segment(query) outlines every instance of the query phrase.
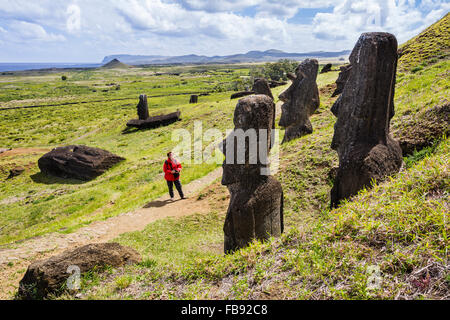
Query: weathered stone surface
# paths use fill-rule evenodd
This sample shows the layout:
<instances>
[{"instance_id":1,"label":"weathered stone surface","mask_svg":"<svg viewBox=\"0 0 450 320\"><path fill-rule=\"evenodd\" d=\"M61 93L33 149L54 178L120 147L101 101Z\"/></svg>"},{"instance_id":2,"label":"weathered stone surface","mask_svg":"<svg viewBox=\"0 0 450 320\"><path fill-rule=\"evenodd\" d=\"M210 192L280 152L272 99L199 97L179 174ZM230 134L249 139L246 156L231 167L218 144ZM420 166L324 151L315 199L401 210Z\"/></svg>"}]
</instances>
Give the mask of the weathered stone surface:
<instances>
[{"instance_id":1,"label":"weathered stone surface","mask_svg":"<svg viewBox=\"0 0 450 320\"><path fill-rule=\"evenodd\" d=\"M337 80L336 81L336 89L332 95L332 97L334 97L339 95L342 93L346 83L349 77L351 68L351 66L350 64L345 66L340 67L340 72Z\"/></svg>"},{"instance_id":2,"label":"weathered stone surface","mask_svg":"<svg viewBox=\"0 0 450 320\"><path fill-rule=\"evenodd\" d=\"M286 128L285 135L283 143L302 136L312 133L313 129L309 118L318 108L320 104L319 92L316 81L318 72L318 61L314 59L305 59L296 69L294 74L287 74L292 81L291 86L279 96L279 99L285 103L282 106L282 114L280 120L279 125Z\"/></svg>"},{"instance_id":3,"label":"weathered stone surface","mask_svg":"<svg viewBox=\"0 0 450 320\"><path fill-rule=\"evenodd\" d=\"M263 94L268 96L273 100L274 98L270 89L269 83L268 83L266 79L262 78L256 78L253 85L252 91L256 94Z\"/></svg>"},{"instance_id":4,"label":"weathered stone surface","mask_svg":"<svg viewBox=\"0 0 450 320\"><path fill-rule=\"evenodd\" d=\"M332 64L330 63L328 64L326 64L322 69L320 73L322 74L332 71Z\"/></svg>"},{"instance_id":5,"label":"weathered stone surface","mask_svg":"<svg viewBox=\"0 0 450 320\"><path fill-rule=\"evenodd\" d=\"M404 156L410 155L417 151L430 146L438 139L442 138L443 135L450 136L450 104L448 102L422 111L411 117L405 116L406 119L402 119L400 126L393 134L398 140Z\"/></svg>"},{"instance_id":6,"label":"weathered stone surface","mask_svg":"<svg viewBox=\"0 0 450 320\"><path fill-rule=\"evenodd\" d=\"M16 167L10 170L9 174L7 178L8 179L6 180L11 179L20 175L25 171L25 168L18 166L20 167Z\"/></svg>"},{"instance_id":7,"label":"weathered stone surface","mask_svg":"<svg viewBox=\"0 0 450 320\"><path fill-rule=\"evenodd\" d=\"M145 120L150 117L149 116L148 106L147 97L146 95L140 95L139 99L139 103L137 106L137 110L138 116L140 120Z\"/></svg>"},{"instance_id":8,"label":"weathered stone surface","mask_svg":"<svg viewBox=\"0 0 450 320\"><path fill-rule=\"evenodd\" d=\"M127 124L128 127L143 128L147 129L152 128L156 128L162 126L166 126L181 120L181 113L180 111L176 111L176 112L165 115L161 115L150 117L145 120L140 120L136 119L130 120Z\"/></svg>"},{"instance_id":9,"label":"weathered stone surface","mask_svg":"<svg viewBox=\"0 0 450 320\"><path fill-rule=\"evenodd\" d=\"M254 239L265 240L272 236L279 236L283 231L283 193L281 185L274 177L270 176L268 154L273 143L272 134L275 124L275 105L272 99L266 95L254 95L241 99L237 104L234 115L235 130L223 142L223 151L226 157L223 167L222 184L228 187L231 197L224 227L225 240L224 251L228 253L246 246ZM239 133L250 133L253 128L255 140L241 139L246 142L239 144ZM228 154L229 149L234 149L234 155ZM241 162L237 161L239 156L243 158Z\"/></svg>"},{"instance_id":10,"label":"weathered stone surface","mask_svg":"<svg viewBox=\"0 0 450 320\"><path fill-rule=\"evenodd\" d=\"M394 106L393 102L397 61L397 40L393 35L386 33L366 33L361 35L350 57L350 61L352 66L349 77L342 94L333 106L332 111L337 117L332 144L332 148L338 152L339 158L339 167L331 195L331 204L334 208L344 199L351 197L364 187L370 187L372 180L381 181L387 176L398 172L402 164L402 155L399 143L392 138L389 133L389 127L390 121L394 114Z\"/></svg>"},{"instance_id":11,"label":"weathered stone surface","mask_svg":"<svg viewBox=\"0 0 450 320\"><path fill-rule=\"evenodd\" d=\"M198 95L191 95L189 103L193 104L198 103Z\"/></svg>"},{"instance_id":12,"label":"weathered stone surface","mask_svg":"<svg viewBox=\"0 0 450 320\"><path fill-rule=\"evenodd\" d=\"M90 180L102 174L114 165L126 159L101 149L80 145L69 145L71 146L59 147L54 149L41 157L38 161L38 165L42 173L64 178L74 178L84 180Z\"/></svg>"},{"instance_id":13,"label":"weathered stone surface","mask_svg":"<svg viewBox=\"0 0 450 320\"><path fill-rule=\"evenodd\" d=\"M140 254L132 248L122 246L117 243L100 243L98 244L91 244L60 254L49 259L35 262L29 266L26 273L20 282L18 294L20 299L41 299L46 297L50 294L57 294L64 289L67 280L71 274L68 270L70 266L77 266L82 274L96 267L103 267L107 266L116 267L138 263L142 261Z\"/></svg>"}]
</instances>

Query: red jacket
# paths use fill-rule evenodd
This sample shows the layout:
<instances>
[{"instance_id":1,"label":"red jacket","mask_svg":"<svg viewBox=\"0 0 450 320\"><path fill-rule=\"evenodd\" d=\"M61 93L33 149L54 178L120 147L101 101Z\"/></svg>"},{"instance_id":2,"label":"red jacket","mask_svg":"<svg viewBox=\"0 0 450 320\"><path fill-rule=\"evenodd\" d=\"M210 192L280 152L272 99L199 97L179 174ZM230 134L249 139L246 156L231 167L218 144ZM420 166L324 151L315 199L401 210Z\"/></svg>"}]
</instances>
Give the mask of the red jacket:
<instances>
[{"instance_id":1,"label":"red jacket","mask_svg":"<svg viewBox=\"0 0 450 320\"><path fill-rule=\"evenodd\" d=\"M175 178L173 173L170 171L175 170L176 170L180 172L182 168L181 163L177 162L173 162L169 159L168 159L164 162L163 169L163 170L165 174L165 179L168 181L175 181L180 179L180 178L179 174L177 178Z\"/></svg>"}]
</instances>

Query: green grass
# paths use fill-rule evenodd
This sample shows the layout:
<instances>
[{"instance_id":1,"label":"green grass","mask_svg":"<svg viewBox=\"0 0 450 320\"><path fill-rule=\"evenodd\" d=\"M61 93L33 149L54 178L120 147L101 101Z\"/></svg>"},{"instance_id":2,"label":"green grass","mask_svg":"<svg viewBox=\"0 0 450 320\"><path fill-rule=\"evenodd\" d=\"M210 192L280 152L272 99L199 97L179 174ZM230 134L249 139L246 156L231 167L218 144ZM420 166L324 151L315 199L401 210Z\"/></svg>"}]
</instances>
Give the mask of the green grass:
<instances>
[{"instance_id":1,"label":"green grass","mask_svg":"<svg viewBox=\"0 0 450 320\"><path fill-rule=\"evenodd\" d=\"M40 173L36 160L45 152L0 157L0 180L6 179L10 169L19 165L27 168L25 173L0 185L0 201L2 208L0 219L0 245L52 232L71 232L84 225L139 208L166 192L167 187L161 175L163 162L166 153L177 145L178 141L172 141L172 131L176 129L187 129L193 133L194 121L202 121L204 131L211 128L219 129L225 136L225 130L232 127L232 118L236 101L228 99L232 92L219 92L200 97L197 105L188 104L189 95L168 96L149 99L150 114L166 113L178 109L182 111L182 120L170 126L149 130L124 132L126 121L136 117L136 106L139 93L149 86L149 95L165 93L169 94L186 91L195 92L205 91L204 82L215 84L230 80L249 71L240 67L235 69L215 69L195 74L189 67L180 77L170 76L155 76L145 69L128 69L124 71L107 70L66 73L69 81L90 81L108 83L121 83L121 94L132 96L134 100L91 103L30 109L0 110L5 120L0 123L0 128L5 134L0 137L0 147L50 148L70 144L83 144L108 150L127 159L93 181L87 182L49 177ZM5 77L0 87L7 87L14 81L21 85L27 85L28 81L33 83L32 89L40 96L42 87L55 85L48 78L56 77L56 81L61 81L59 75ZM218 164L184 164L183 183L188 183L205 175L217 168ZM98 92L78 99L96 100ZM172 86L186 78L186 88ZM160 88L153 90L149 83L159 83ZM12 107L23 102L10 102ZM279 92L284 88L276 88L273 93Z\"/></svg>"},{"instance_id":2,"label":"green grass","mask_svg":"<svg viewBox=\"0 0 450 320\"><path fill-rule=\"evenodd\" d=\"M450 13L447 13L443 18L425 30L420 34L407 42L400 47L399 71L411 71L414 73L421 70L426 66L435 63L441 59L447 59L450 52Z\"/></svg>"}]
</instances>

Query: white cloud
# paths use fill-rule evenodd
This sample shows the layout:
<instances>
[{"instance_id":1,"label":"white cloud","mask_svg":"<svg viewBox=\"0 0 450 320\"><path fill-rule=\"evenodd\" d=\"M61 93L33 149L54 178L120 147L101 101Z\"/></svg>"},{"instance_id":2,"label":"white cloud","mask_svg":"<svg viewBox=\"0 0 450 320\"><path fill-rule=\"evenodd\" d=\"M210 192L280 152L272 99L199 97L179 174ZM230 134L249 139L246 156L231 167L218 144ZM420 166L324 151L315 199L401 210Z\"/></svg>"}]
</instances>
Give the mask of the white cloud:
<instances>
[{"instance_id":1,"label":"white cloud","mask_svg":"<svg viewBox=\"0 0 450 320\"><path fill-rule=\"evenodd\" d=\"M385 31L394 33L401 43L407 40L438 19L450 9L448 0L341 0L167 0L75 0L67 1L41 0L0 0L0 40L7 44L14 43L16 51L29 52L47 52L59 58L58 52L62 51L72 56L63 56L73 61L88 60L94 61L102 59L104 55L117 53L178 55L191 53L213 55L231 54L253 50L264 50L273 48L293 52L351 49L361 33L368 31ZM319 8L311 24L298 24L288 20L306 8ZM14 58L13 46L9 46L8 54ZM5 51L0 53L0 60L7 58ZM332 8L333 12L327 13L321 8ZM60 43L65 39L64 46Z\"/></svg>"},{"instance_id":2,"label":"white cloud","mask_svg":"<svg viewBox=\"0 0 450 320\"><path fill-rule=\"evenodd\" d=\"M9 27L10 32L11 32L20 38L27 41L41 41L45 42L50 41L65 41L65 36L47 32L40 24L31 23L23 21L13 21Z\"/></svg>"},{"instance_id":3,"label":"white cloud","mask_svg":"<svg viewBox=\"0 0 450 320\"><path fill-rule=\"evenodd\" d=\"M67 12L67 17L66 26L69 33L72 33L80 30L81 28L81 10L79 6L75 4L72 4L67 7L66 14Z\"/></svg>"}]
</instances>

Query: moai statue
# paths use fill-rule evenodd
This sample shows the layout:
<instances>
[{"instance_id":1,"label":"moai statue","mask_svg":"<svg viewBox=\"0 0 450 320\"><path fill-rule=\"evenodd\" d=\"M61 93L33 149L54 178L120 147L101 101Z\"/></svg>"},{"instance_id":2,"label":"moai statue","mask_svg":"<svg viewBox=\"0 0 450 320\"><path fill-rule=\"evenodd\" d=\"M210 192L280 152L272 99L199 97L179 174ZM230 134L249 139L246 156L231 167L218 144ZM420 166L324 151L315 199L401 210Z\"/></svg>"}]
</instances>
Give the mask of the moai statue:
<instances>
[{"instance_id":1,"label":"moai statue","mask_svg":"<svg viewBox=\"0 0 450 320\"><path fill-rule=\"evenodd\" d=\"M252 90L255 94L264 94L268 96L273 100L274 100L269 84L266 79L262 78L256 78L254 81L253 87Z\"/></svg>"},{"instance_id":2,"label":"moai statue","mask_svg":"<svg viewBox=\"0 0 450 320\"><path fill-rule=\"evenodd\" d=\"M295 69L295 74L289 73L288 76L292 81L292 85L278 97L284 103L282 106L282 114L280 120L279 125L286 128L285 135L283 143L287 142L291 140L313 132L312 125L309 118L320 106L319 92L316 81L318 73L318 61L314 59L306 59Z\"/></svg>"},{"instance_id":3,"label":"moai statue","mask_svg":"<svg viewBox=\"0 0 450 320\"><path fill-rule=\"evenodd\" d=\"M198 95L191 95L189 103L192 104L198 103Z\"/></svg>"},{"instance_id":4,"label":"moai statue","mask_svg":"<svg viewBox=\"0 0 450 320\"><path fill-rule=\"evenodd\" d=\"M139 119L140 120L145 120L149 118L148 104L146 95L142 94L139 98L139 103L137 106L137 111Z\"/></svg>"},{"instance_id":5,"label":"moai statue","mask_svg":"<svg viewBox=\"0 0 450 320\"><path fill-rule=\"evenodd\" d=\"M228 253L247 246L253 239L266 240L272 236L280 236L284 229L283 220L283 193L281 185L270 173L269 152L274 142L273 133L274 133L275 107L273 100L266 95L252 95L238 101L234 115L234 121L235 127L233 131L222 143L222 150L226 157L223 167L222 184L228 187L231 197L224 226L224 252Z\"/></svg>"},{"instance_id":6,"label":"moai statue","mask_svg":"<svg viewBox=\"0 0 450 320\"><path fill-rule=\"evenodd\" d=\"M340 67L340 72L337 80L336 81L336 88L333 94L332 93L332 97L334 97L341 94L349 77L351 68L352 68L350 64L348 65L347 65Z\"/></svg>"},{"instance_id":7,"label":"moai statue","mask_svg":"<svg viewBox=\"0 0 450 320\"><path fill-rule=\"evenodd\" d=\"M337 118L334 135L331 147L339 153L339 166L333 188L331 192L331 207L337 207L341 200L348 198L358 193L362 188L371 186L372 180L381 181L387 176L398 172L402 164L402 152L398 142L393 139L389 133L390 120L394 115L394 94L396 78L397 57L397 41L394 35L387 33L363 33L359 39L350 57L351 68L350 73L342 94L332 107L332 112Z\"/></svg>"}]
</instances>

